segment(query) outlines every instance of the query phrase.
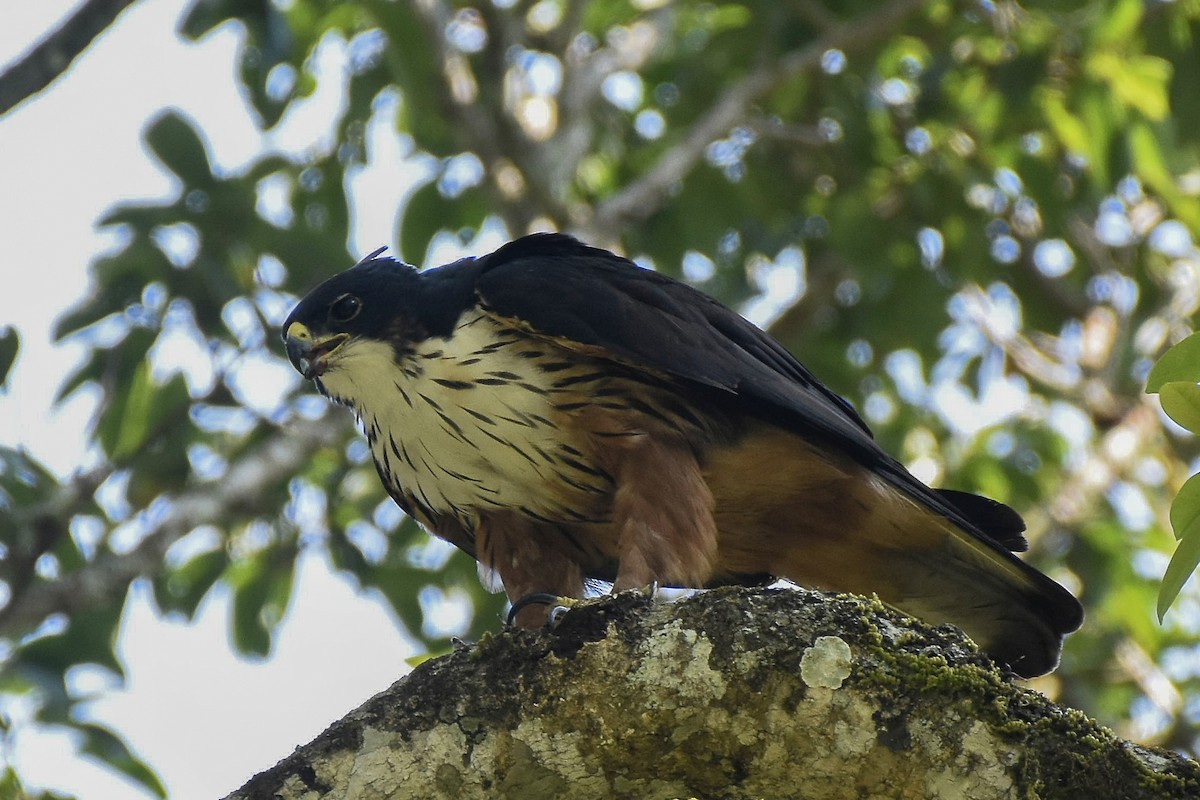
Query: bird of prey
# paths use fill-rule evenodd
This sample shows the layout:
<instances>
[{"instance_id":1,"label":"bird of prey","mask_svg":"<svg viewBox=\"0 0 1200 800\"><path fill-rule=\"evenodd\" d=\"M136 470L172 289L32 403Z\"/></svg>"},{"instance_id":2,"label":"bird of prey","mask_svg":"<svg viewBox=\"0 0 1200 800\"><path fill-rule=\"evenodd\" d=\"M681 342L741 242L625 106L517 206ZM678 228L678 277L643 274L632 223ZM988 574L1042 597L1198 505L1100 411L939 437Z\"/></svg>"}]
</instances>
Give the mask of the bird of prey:
<instances>
[{"instance_id":1,"label":"bird of prey","mask_svg":"<svg viewBox=\"0 0 1200 800\"><path fill-rule=\"evenodd\" d=\"M1013 555L1026 547L1020 516L1000 503L968 493L931 489L883 451L851 405L820 382L774 338L697 289L561 234L533 234L510 242L491 254L423 271L375 253L305 295L282 326L291 363L327 397L354 410L363 427L381 480L395 502L429 531L471 554L515 603L534 593L581 598L588 580L612 582L615 591L652 585L698 588L782 578L814 588L870 594L930 623L956 623L987 652L1025 677L1055 668L1064 636L1082 624L1081 606L1066 589ZM517 623L531 628L545 622L545 608L526 606Z\"/></svg>"}]
</instances>

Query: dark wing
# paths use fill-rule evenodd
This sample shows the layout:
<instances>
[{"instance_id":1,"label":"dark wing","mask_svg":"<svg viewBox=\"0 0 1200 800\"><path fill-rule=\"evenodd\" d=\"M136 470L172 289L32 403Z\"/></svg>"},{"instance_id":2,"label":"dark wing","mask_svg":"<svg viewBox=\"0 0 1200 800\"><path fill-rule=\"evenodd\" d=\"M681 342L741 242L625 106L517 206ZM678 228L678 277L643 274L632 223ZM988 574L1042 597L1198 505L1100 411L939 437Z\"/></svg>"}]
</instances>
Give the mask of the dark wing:
<instances>
[{"instance_id":1,"label":"dark wing","mask_svg":"<svg viewBox=\"0 0 1200 800\"><path fill-rule=\"evenodd\" d=\"M733 311L692 287L560 234L537 234L516 240L484 258L476 286L481 301L498 315L515 319L552 338L571 341L612 354L616 360L729 393L745 410L840 451L872 470L906 494L998 550L1025 549L1020 518L1003 505L960 493L939 493L924 485L877 445L868 428L849 403L823 385L777 341Z\"/></svg>"},{"instance_id":2,"label":"dark wing","mask_svg":"<svg viewBox=\"0 0 1200 800\"><path fill-rule=\"evenodd\" d=\"M488 256L476 285L483 303L501 315L516 318L548 336L570 340L612 353L616 359L720 390L782 410L803 412L797 422L809 432L842 440L855 449L877 452L871 433L850 404L824 386L780 344L739 315L692 287L636 265L612 254L559 234L537 234L519 239Z\"/></svg>"}]
</instances>

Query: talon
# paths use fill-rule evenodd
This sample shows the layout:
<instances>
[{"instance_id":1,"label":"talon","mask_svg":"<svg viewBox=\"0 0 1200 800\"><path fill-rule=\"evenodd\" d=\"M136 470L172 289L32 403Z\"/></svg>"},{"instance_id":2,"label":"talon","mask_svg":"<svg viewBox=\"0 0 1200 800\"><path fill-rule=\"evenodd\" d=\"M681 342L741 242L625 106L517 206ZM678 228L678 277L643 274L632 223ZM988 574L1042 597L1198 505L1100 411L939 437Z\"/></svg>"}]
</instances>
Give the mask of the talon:
<instances>
[{"instance_id":1,"label":"talon","mask_svg":"<svg viewBox=\"0 0 1200 800\"><path fill-rule=\"evenodd\" d=\"M537 604L548 605L561 603L561 599L558 595L546 592L537 592L526 595L513 603L506 617L506 625L510 627L514 625L517 614L526 607Z\"/></svg>"},{"instance_id":2,"label":"talon","mask_svg":"<svg viewBox=\"0 0 1200 800\"><path fill-rule=\"evenodd\" d=\"M552 628L557 627L570 609L570 606L560 605L554 605L549 611L547 617L547 627Z\"/></svg>"}]
</instances>

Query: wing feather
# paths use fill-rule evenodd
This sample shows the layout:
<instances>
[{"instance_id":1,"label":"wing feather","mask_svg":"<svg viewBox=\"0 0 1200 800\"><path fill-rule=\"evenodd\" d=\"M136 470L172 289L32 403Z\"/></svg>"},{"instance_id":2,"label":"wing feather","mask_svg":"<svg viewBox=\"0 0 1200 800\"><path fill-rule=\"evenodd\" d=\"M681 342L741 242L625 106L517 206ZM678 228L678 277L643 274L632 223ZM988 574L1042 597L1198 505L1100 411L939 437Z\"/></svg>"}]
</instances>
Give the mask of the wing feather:
<instances>
[{"instance_id":1,"label":"wing feather","mask_svg":"<svg viewBox=\"0 0 1200 800\"><path fill-rule=\"evenodd\" d=\"M516 240L480 260L476 289L480 302L492 311L568 346L631 366L724 392L743 410L847 455L919 503L952 522L970 538L1016 563L1029 580L1051 599L1065 631L1077 626L1078 604L1059 586L1009 552L1026 548L1019 516L1003 505L955 492L937 492L920 481L876 443L868 427L848 402L822 384L781 344L744 318L698 290L612 254L560 234L536 234Z\"/></svg>"},{"instance_id":2,"label":"wing feather","mask_svg":"<svg viewBox=\"0 0 1200 800\"><path fill-rule=\"evenodd\" d=\"M556 339L579 343L590 352L606 352L622 362L723 391L744 401L761 405L760 413L781 415L790 425L815 436L829 437L864 456L880 453L868 428L848 402L827 388L775 340L736 313L694 288L557 233L522 238L488 256L476 285L481 301L497 314L521 320L528 327Z\"/></svg>"}]
</instances>

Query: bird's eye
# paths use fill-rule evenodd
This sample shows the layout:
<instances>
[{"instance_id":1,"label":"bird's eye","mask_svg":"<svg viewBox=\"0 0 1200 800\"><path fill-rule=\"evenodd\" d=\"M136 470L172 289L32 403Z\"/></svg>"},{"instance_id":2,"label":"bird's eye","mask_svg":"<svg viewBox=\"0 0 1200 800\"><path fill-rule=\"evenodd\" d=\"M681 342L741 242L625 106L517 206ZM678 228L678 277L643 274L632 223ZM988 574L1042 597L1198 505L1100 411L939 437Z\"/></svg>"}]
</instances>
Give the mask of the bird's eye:
<instances>
[{"instance_id":1,"label":"bird's eye","mask_svg":"<svg viewBox=\"0 0 1200 800\"><path fill-rule=\"evenodd\" d=\"M332 303L329 309L329 316L331 320L338 322L348 322L357 316L360 312L362 307L362 303L360 299L353 295L347 294L340 297Z\"/></svg>"}]
</instances>

